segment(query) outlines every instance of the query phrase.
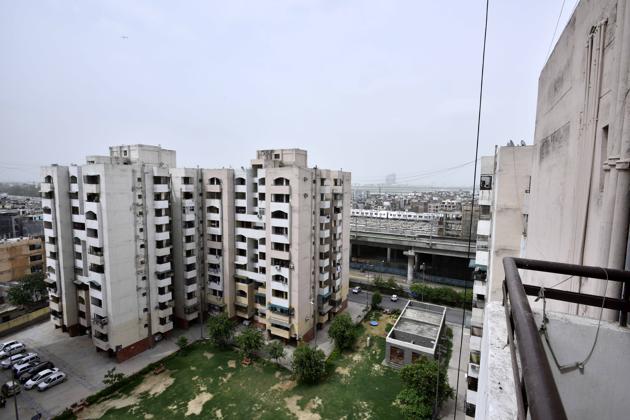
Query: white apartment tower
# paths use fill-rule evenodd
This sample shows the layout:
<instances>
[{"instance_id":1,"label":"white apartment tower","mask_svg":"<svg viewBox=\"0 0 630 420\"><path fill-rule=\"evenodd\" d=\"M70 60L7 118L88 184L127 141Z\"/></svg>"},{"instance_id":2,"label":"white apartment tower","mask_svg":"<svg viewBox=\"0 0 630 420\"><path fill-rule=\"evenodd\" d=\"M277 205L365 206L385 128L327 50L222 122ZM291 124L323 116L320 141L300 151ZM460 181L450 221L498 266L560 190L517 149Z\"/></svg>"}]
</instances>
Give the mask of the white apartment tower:
<instances>
[{"instance_id":1,"label":"white apartment tower","mask_svg":"<svg viewBox=\"0 0 630 420\"><path fill-rule=\"evenodd\" d=\"M175 152L153 146L135 145L131 146L110 147L110 156L89 156L85 165L65 167L55 166L42 168L43 180L42 186L49 289L52 303L51 315L56 326L74 335L90 331L95 347L116 356L120 362L152 346L155 337L168 333L172 328L173 309L171 252L169 167L175 166Z\"/></svg>"},{"instance_id":2,"label":"white apartment tower","mask_svg":"<svg viewBox=\"0 0 630 420\"><path fill-rule=\"evenodd\" d=\"M90 333L96 347L124 360L146 349L175 325L186 328L193 322L205 322L207 312L225 312L231 317L249 320L272 335L289 340L310 340L320 326L346 307L349 278L349 255L350 173L308 167L306 150L292 149L259 151L250 168L232 169L175 168L175 152L153 146L135 145L110 148L110 157L88 157L86 165L65 167L53 165L42 169L48 281L51 298L52 317L56 326L73 335Z\"/></svg>"}]
</instances>

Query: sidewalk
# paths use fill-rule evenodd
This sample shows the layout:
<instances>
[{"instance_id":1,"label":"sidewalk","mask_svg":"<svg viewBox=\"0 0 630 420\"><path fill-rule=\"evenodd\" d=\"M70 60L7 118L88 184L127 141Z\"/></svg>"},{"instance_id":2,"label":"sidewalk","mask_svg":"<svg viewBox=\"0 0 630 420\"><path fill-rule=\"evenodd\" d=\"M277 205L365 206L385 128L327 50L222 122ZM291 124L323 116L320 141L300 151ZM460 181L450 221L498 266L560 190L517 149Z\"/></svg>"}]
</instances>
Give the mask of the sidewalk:
<instances>
[{"instance_id":1,"label":"sidewalk","mask_svg":"<svg viewBox=\"0 0 630 420\"><path fill-rule=\"evenodd\" d=\"M350 281L366 284L372 284L375 278L379 276L385 281L393 277L397 284L405 291L409 291L409 285L405 276L396 275L387 273L369 272L363 272L356 270L350 270L349 277L350 275ZM448 287L458 291L463 291L464 289L460 287L437 283L433 283L428 281L424 282L415 278L412 284L416 283L423 284L429 287Z\"/></svg>"}]
</instances>

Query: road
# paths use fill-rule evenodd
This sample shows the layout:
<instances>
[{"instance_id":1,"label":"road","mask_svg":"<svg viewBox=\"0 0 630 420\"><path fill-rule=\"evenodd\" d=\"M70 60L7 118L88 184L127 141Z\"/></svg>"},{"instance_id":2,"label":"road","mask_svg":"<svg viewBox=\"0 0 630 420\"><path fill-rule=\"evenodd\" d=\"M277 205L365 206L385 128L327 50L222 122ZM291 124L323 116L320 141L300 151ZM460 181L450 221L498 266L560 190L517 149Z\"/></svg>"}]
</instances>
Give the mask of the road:
<instances>
[{"instance_id":1,"label":"road","mask_svg":"<svg viewBox=\"0 0 630 420\"><path fill-rule=\"evenodd\" d=\"M383 294L382 297L381 307L388 309L395 309L402 310L409 300L405 298L399 298L395 303L390 300L391 295L387 295ZM446 322L455 325L461 325L463 310L460 308L447 307L446 316ZM371 305L372 293L363 289L359 294L352 293L351 289L348 295L348 299L353 302ZM465 326L470 328L470 321L471 315L470 311L466 311Z\"/></svg>"}]
</instances>

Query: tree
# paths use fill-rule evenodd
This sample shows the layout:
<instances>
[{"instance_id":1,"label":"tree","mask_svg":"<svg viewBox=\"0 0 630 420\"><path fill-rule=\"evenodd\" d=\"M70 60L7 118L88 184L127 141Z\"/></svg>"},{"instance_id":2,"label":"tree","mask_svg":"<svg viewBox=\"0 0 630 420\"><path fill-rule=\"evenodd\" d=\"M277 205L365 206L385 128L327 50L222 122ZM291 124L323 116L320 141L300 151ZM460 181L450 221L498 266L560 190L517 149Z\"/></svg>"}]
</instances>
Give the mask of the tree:
<instances>
[{"instance_id":1,"label":"tree","mask_svg":"<svg viewBox=\"0 0 630 420\"><path fill-rule=\"evenodd\" d=\"M30 307L43 300L47 295L46 286L43 273L36 273L27 275L18 280L17 284L10 287L7 293L7 298L11 304Z\"/></svg>"},{"instance_id":2,"label":"tree","mask_svg":"<svg viewBox=\"0 0 630 420\"><path fill-rule=\"evenodd\" d=\"M382 301L382 296L380 292L378 291L377 291L372 294L372 309L378 309L378 308Z\"/></svg>"},{"instance_id":3,"label":"tree","mask_svg":"<svg viewBox=\"0 0 630 420\"><path fill-rule=\"evenodd\" d=\"M341 350L351 349L357 337L356 328L351 318L348 314L344 313L335 317L331 323L328 334L334 341L336 346Z\"/></svg>"},{"instance_id":4,"label":"tree","mask_svg":"<svg viewBox=\"0 0 630 420\"><path fill-rule=\"evenodd\" d=\"M388 288L393 290L394 291L398 290L399 288L398 284L393 277L390 277L387 281L387 286Z\"/></svg>"},{"instance_id":5,"label":"tree","mask_svg":"<svg viewBox=\"0 0 630 420\"><path fill-rule=\"evenodd\" d=\"M113 367L107 371L102 382L107 385L112 385L117 383L123 379L125 377L124 373L120 372L116 372L116 367Z\"/></svg>"},{"instance_id":6,"label":"tree","mask_svg":"<svg viewBox=\"0 0 630 420\"><path fill-rule=\"evenodd\" d=\"M292 367L297 380L299 383L316 384L324 377L326 368L325 355L321 350L312 348L307 345L302 344L295 349L293 356Z\"/></svg>"},{"instance_id":7,"label":"tree","mask_svg":"<svg viewBox=\"0 0 630 420\"><path fill-rule=\"evenodd\" d=\"M246 357L251 358L256 351L261 349L264 343L262 332L256 328L251 327L244 330L240 335L236 337L236 343L245 358Z\"/></svg>"},{"instance_id":8,"label":"tree","mask_svg":"<svg viewBox=\"0 0 630 420\"><path fill-rule=\"evenodd\" d=\"M275 360L277 364L279 363L279 359L283 358L285 355L285 351L284 347L281 342L277 341L273 341L267 346L267 350L269 354L270 357Z\"/></svg>"},{"instance_id":9,"label":"tree","mask_svg":"<svg viewBox=\"0 0 630 420\"><path fill-rule=\"evenodd\" d=\"M176 342L177 346L181 349L187 346L188 344L188 340L186 336L183 335L179 337Z\"/></svg>"},{"instance_id":10,"label":"tree","mask_svg":"<svg viewBox=\"0 0 630 420\"><path fill-rule=\"evenodd\" d=\"M397 399L404 416L408 418L431 419L434 409L439 410L443 402L452 397L453 391L448 383L447 368L447 363L440 366L436 360L431 360L425 357L420 357L415 363L408 365L401 369L400 374L403 385L403 390L398 394ZM436 399L436 384L437 386L437 402Z\"/></svg>"},{"instance_id":11,"label":"tree","mask_svg":"<svg viewBox=\"0 0 630 420\"><path fill-rule=\"evenodd\" d=\"M235 325L224 312L217 315L209 317L207 324L208 332L210 340L216 345L220 347L226 347L231 341L234 331Z\"/></svg>"}]
</instances>

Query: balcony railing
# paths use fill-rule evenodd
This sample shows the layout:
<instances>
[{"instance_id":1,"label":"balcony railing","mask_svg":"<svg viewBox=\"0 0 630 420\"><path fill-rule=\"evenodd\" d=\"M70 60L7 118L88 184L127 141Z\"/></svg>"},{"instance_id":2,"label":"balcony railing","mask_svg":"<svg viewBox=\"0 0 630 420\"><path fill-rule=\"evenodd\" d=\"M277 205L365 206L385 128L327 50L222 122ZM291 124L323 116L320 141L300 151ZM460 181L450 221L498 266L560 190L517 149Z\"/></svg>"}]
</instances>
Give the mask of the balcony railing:
<instances>
[{"instance_id":1,"label":"balcony railing","mask_svg":"<svg viewBox=\"0 0 630 420\"><path fill-rule=\"evenodd\" d=\"M505 272L505 280L503 284L503 296L508 332L508 343L510 348L518 412L518 418L545 419L566 419L567 415L544 348L539 329L536 324L527 296L541 296L550 299L615 310L620 312L620 324L625 327L630 306L630 272L619 270L526 259L506 257L503 261ZM621 282L624 283L624 298L605 297L554 289L544 289L543 287L522 284L518 269Z\"/></svg>"}]
</instances>

